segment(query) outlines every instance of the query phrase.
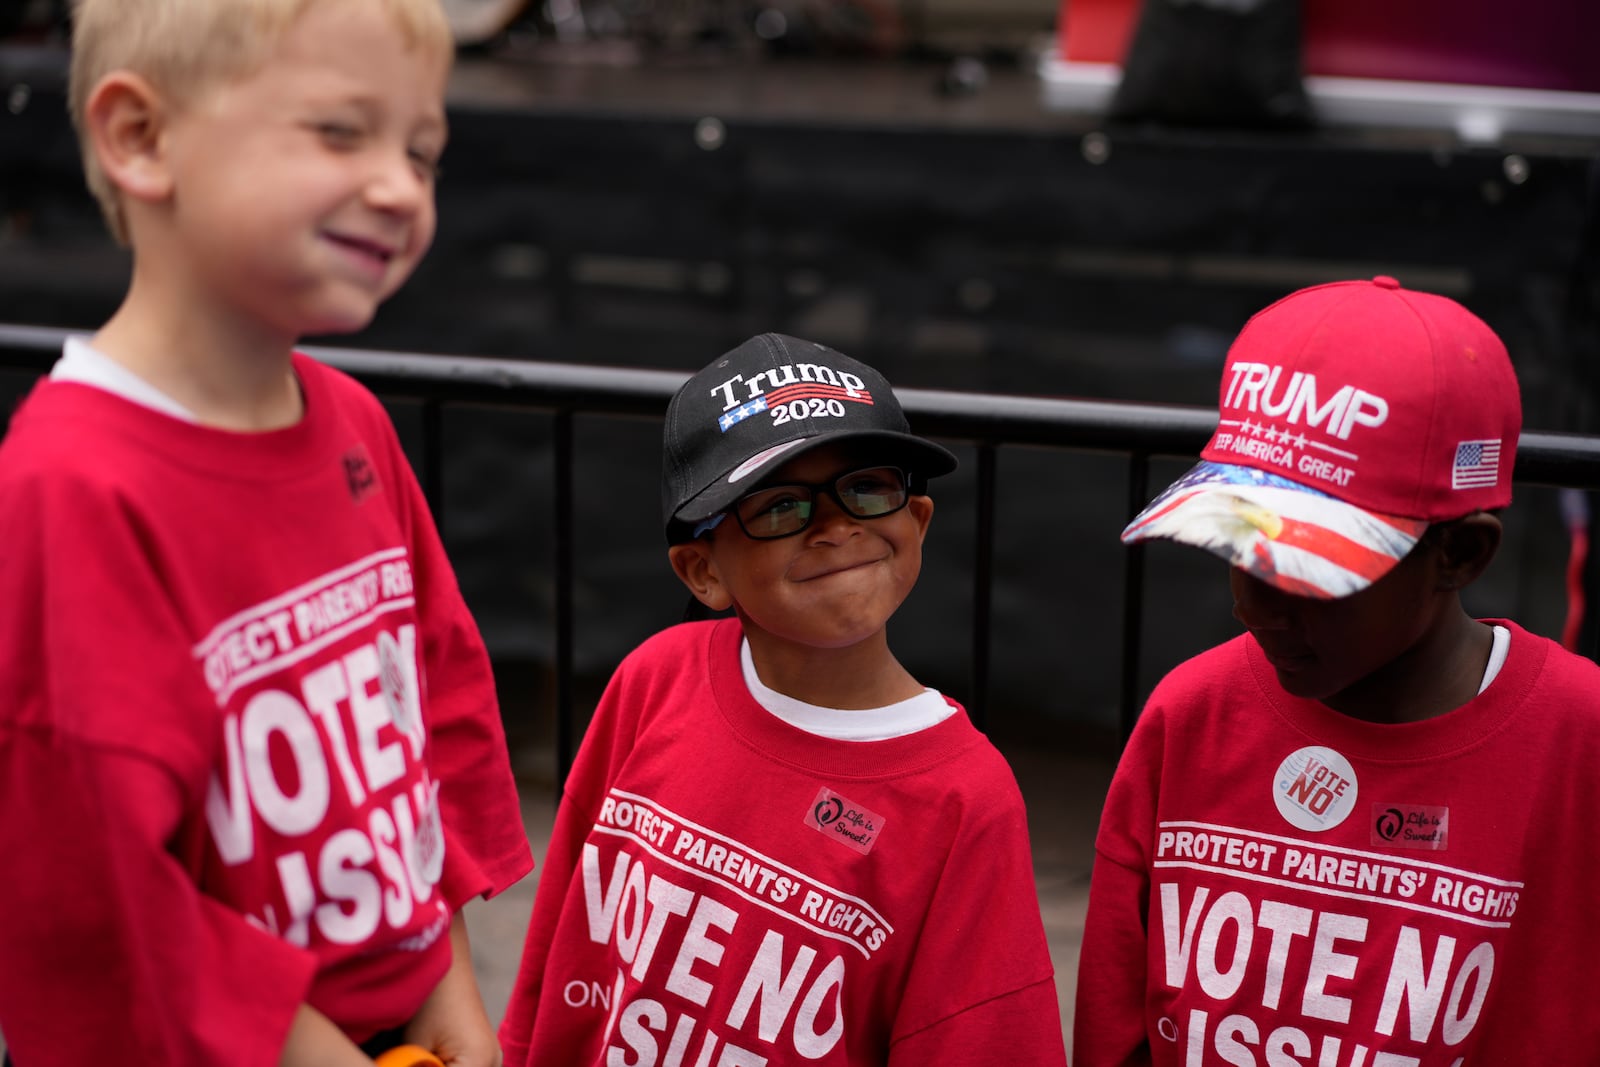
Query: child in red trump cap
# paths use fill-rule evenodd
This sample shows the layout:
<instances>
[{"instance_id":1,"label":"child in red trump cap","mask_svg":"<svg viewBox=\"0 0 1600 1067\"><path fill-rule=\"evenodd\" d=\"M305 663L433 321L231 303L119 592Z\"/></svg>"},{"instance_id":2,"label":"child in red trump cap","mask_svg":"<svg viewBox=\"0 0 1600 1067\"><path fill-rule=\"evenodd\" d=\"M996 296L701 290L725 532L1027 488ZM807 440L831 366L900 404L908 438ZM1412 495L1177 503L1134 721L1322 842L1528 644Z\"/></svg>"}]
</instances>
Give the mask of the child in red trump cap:
<instances>
[{"instance_id":1,"label":"child in red trump cap","mask_svg":"<svg viewBox=\"0 0 1600 1067\"><path fill-rule=\"evenodd\" d=\"M1591 904L1600 858L1587 818L1600 803L1600 668L1505 619L1476 620L1463 609L1459 593L1485 570L1499 546L1521 420L1518 386L1503 343L1459 303L1381 278L1305 288L1256 314L1233 343L1222 375L1219 424L1198 465L1161 495L1123 531L1127 543L1159 538L1202 547L1229 561L1235 616L1248 632L1175 668L1153 691L1118 766L1102 816L1079 974L1073 1059L1081 1067L1102 1065L1563 1063L1600 1043L1600 1018L1586 989L1596 948Z\"/></svg>"}]
</instances>

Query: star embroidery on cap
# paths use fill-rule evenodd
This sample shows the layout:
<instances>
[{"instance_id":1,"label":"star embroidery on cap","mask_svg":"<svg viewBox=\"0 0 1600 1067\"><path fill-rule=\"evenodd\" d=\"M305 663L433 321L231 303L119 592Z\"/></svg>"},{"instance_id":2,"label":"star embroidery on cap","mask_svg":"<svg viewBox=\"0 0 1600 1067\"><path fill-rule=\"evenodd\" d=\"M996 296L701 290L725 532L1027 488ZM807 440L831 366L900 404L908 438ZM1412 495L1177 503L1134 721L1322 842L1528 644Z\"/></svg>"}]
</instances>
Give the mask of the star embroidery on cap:
<instances>
[{"instance_id":1,"label":"star embroidery on cap","mask_svg":"<svg viewBox=\"0 0 1600 1067\"><path fill-rule=\"evenodd\" d=\"M737 423L751 416L767 410L766 397L759 397L754 400L720 416L718 422L719 428L725 431Z\"/></svg>"}]
</instances>

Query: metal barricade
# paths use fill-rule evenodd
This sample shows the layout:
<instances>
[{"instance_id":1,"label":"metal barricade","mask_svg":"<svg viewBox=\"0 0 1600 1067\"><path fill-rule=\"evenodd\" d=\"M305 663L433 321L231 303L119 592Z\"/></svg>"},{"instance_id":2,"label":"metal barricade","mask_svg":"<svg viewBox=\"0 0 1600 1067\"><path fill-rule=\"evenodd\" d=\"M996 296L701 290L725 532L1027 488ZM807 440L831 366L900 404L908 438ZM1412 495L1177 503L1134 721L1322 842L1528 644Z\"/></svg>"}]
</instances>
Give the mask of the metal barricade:
<instances>
[{"instance_id":1,"label":"metal barricade","mask_svg":"<svg viewBox=\"0 0 1600 1067\"><path fill-rule=\"evenodd\" d=\"M563 781L576 745L573 690L574 416L582 415L661 417L670 397L689 373L310 346L307 352L357 378L382 397L414 401L422 407L422 444L418 477L436 514L442 505L442 410L449 404L485 404L538 411L554 417L553 519L554 657L557 781ZM1216 424L1216 412L1203 408L909 389L895 391L919 434L974 444L978 457L975 553L971 568L973 615L968 669L971 716L982 726L990 690L991 620L997 449L1025 445L1126 454L1126 502L1130 517L1148 502L1150 461L1159 456L1197 456ZM1519 483L1590 489L1600 488L1600 437L1526 430L1520 439L1514 476ZM1118 708L1119 735L1125 739L1138 713L1137 686L1143 617L1144 549L1130 547L1124 577ZM68 331L0 324L0 370L44 373L57 356Z\"/></svg>"}]
</instances>

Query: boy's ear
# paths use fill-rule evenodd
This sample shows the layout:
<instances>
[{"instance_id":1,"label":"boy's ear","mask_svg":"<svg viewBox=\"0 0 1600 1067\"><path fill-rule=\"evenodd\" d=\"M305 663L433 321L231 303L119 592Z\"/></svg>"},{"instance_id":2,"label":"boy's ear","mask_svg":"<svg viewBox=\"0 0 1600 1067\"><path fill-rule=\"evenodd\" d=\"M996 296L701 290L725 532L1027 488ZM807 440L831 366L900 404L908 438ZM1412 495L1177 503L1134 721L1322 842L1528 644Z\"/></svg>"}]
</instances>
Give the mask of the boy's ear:
<instances>
[{"instance_id":1,"label":"boy's ear","mask_svg":"<svg viewBox=\"0 0 1600 1067\"><path fill-rule=\"evenodd\" d=\"M1502 539L1502 525L1498 516L1486 511L1480 511L1430 529L1439 551L1440 584L1443 588L1459 590L1471 584L1482 574L1496 554Z\"/></svg>"},{"instance_id":2,"label":"boy's ear","mask_svg":"<svg viewBox=\"0 0 1600 1067\"><path fill-rule=\"evenodd\" d=\"M934 509L933 499L925 494L913 494L908 498L907 509L917 522L919 530L919 538L925 538L929 527Z\"/></svg>"},{"instance_id":3,"label":"boy's ear","mask_svg":"<svg viewBox=\"0 0 1600 1067\"><path fill-rule=\"evenodd\" d=\"M710 551L710 546L703 538L670 546L668 552L674 572L697 600L717 613L732 607L733 599L722 583Z\"/></svg>"},{"instance_id":4,"label":"boy's ear","mask_svg":"<svg viewBox=\"0 0 1600 1067\"><path fill-rule=\"evenodd\" d=\"M172 113L161 93L143 77L128 71L115 71L103 78L90 93L84 111L87 140L100 165L112 184L124 195L143 201L156 202L170 195L172 182L165 154L165 132Z\"/></svg>"}]
</instances>

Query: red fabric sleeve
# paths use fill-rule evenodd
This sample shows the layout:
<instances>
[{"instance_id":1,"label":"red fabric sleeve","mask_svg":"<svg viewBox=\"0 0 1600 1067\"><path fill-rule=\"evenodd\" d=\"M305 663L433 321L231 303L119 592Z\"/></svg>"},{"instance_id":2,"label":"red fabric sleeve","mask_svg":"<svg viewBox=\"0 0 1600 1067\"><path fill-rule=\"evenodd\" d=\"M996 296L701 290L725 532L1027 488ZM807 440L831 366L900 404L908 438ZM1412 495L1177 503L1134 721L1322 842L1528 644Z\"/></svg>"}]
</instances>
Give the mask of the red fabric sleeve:
<instances>
[{"instance_id":1,"label":"red fabric sleeve","mask_svg":"<svg viewBox=\"0 0 1600 1067\"><path fill-rule=\"evenodd\" d=\"M1169 679L1152 694L1119 761L1101 817L1077 978L1074 1020L1073 1061L1080 1067L1148 1064L1153 1061L1144 1017L1147 995L1150 892L1148 845L1153 832L1165 735L1164 696Z\"/></svg>"},{"instance_id":2,"label":"red fabric sleeve","mask_svg":"<svg viewBox=\"0 0 1600 1067\"><path fill-rule=\"evenodd\" d=\"M145 545L112 496L73 480L9 479L0 484L0 719L0 854L11 858L0 889L0 1026L19 1063L147 1062L170 1067L275 1063L295 1010L305 997L315 968L314 957L267 934L201 894L183 857L203 828L209 714L170 600L157 587Z\"/></svg>"},{"instance_id":3,"label":"red fabric sleeve","mask_svg":"<svg viewBox=\"0 0 1600 1067\"><path fill-rule=\"evenodd\" d=\"M580 745L564 788L547 850L541 860L539 881L516 981L499 1033L507 1067L534 1067L529 1063L530 1041L542 989L545 964L579 864L582 848L610 782L615 759L631 747L637 708L646 697L629 689L629 657L620 665L608 683Z\"/></svg>"},{"instance_id":4,"label":"red fabric sleeve","mask_svg":"<svg viewBox=\"0 0 1600 1067\"><path fill-rule=\"evenodd\" d=\"M315 969L315 957L252 926L242 916L203 895L165 844L179 818L183 797L169 773L136 755L93 749L40 729L0 733L0 854L28 857L0 881L0 957L8 962L0 971L0 1028L20 1064L81 1063L158 1063L168 1067L207 1067L221 1063L245 1067L275 1067L294 1014L307 995Z\"/></svg>"},{"instance_id":5,"label":"red fabric sleeve","mask_svg":"<svg viewBox=\"0 0 1600 1067\"><path fill-rule=\"evenodd\" d=\"M1034 877L1022 796L997 753L977 785L952 797L948 817L960 827L930 904L896 1018L890 1065L930 1063L956 1067L1011 1063L1050 1067L1066 1064L1064 1037Z\"/></svg>"},{"instance_id":6,"label":"red fabric sleeve","mask_svg":"<svg viewBox=\"0 0 1600 1067\"><path fill-rule=\"evenodd\" d=\"M397 457L394 483L406 502L422 647L430 738L429 764L440 787L441 813L448 843L441 887L454 911L476 896L494 896L524 877L533 867L488 656L479 631L465 603L419 485L403 457Z\"/></svg>"},{"instance_id":7,"label":"red fabric sleeve","mask_svg":"<svg viewBox=\"0 0 1600 1067\"><path fill-rule=\"evenodd\" d=\"M890 1052L888 1067L923 1067L932 1063L944 1067L995 1067L998 1063L1044 1067L1067 1064L1059 1026L1043 1022L1060 1020L1060 1009L1053 980L1045 980L979 1005L895 1043Z\"/></svg>"},{"instance_id":8,"label":"red fabric sleeve","mask_svg":"<svg viewBox=\"0 0 1600 1067\"><path fill-rule=\"evenodd\" d=\"M1146 975L1148 878L1140 871L1129 868L1098 854L1092 873L1089 905L1079 963L1074 1018L1073 1060L1077 1067L1112 1067L1116 1065L1147 1065L1152 1063L1144 1017Z\"/></svg>"},{"instance_id":9,"label":"red fabric sleeve","mask_svg":"<svg viewBox=\"0 0 1600 1067\"><path fill-rule=\"evenodd\" d=\"M543 987L543 976L551 945L576 871L583 842L592 823L593 813L582 805L573 792L575 777L569 777L566 791L559 806L548 848L541 858L539 883L519 965L519 972L499 1032L506 1067L529 1067L530 1041Z\"/></svg>"}]
</instances>

